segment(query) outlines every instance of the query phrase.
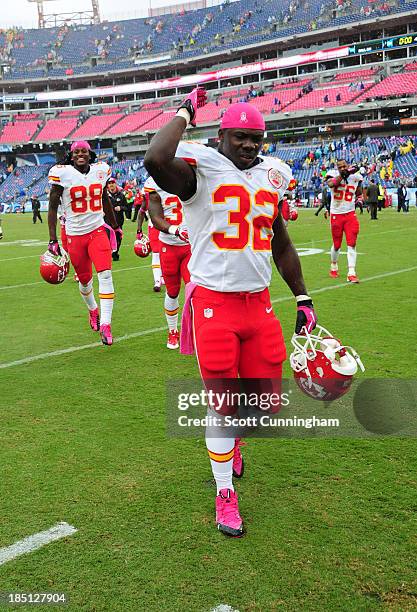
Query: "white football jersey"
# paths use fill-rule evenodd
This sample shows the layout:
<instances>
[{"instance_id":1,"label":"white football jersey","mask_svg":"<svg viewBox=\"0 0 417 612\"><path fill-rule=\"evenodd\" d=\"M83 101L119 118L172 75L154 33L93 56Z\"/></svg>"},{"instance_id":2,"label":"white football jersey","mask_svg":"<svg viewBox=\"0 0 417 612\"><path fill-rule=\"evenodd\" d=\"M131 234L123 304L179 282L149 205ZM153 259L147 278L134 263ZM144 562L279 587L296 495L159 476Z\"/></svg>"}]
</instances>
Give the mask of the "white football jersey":
<instances>
[{"instance_id":1,"label":"white football jersey","mask_svg":"<svg viewBox=\"0 0 417 612\"><path fill-rule=\"evenodd\" d=\"M356 191L359 184L363 179L362 175L358 172L351 175L346 179L344 179L336 189L329 187L331 191L331 205L330 210L331 214L343 214L351 212L355 210ZM327 178L334 178L340 175L337 169L332 169L327 172Z\"/></svg>"},{"instance_id":2,"label":"white football jersey","mask_svg":"<svg viewBox=\"0 0 417 612\"><path fill-rule=\"evenodd\" d=\"M152 228L154 227L149 213L148 206L149 203L147 198L144 198L139 212L143 212L147 214L148 224L148 228ZM141 192L143 196L144 195L146 194L145 188L145 184Z\"/></svg>"},{"instance_id":3,"label":"white football jersey","mask_svg":"<svg viewBox=\"0 0 417 612\"><path fill-rule=\"evenodd\" d=\"M181 225L182 229L186 229L182 207L182 203L177 195L170 194L160 188L150 176L144 184L144 191L150 193L155 192L160 196L165 220L171 224L176 226ZM176 236L160 231L159 236L160 241L166 244L174 246L184 246L186 243Z\"/></svg>"},{"instance_id":4,"label":"white football jersey","mask_svg":"<svg viewBox=\"0 0 417 612\"><path fill-rule=\"evenodd\" d=\"M192 282L212 290L224 292L249 291L261 291L271 283L271 241L273 234L272 225L278 213L278 206L292 178L290 167L277 158L259 156L262 162L247 170L240 170L230 160L215 149L199 144L180 142L176 155L195 167L197 180L197 191L191 199L182 203L193 254L188 265Z\"/></svg>"},{"instance_id":5,"label":"white football jersey","mask_svg":"<svg viewBox=\"0 0 417 612\"><path fill-rule=\"evenodd\" d=\"M83 235L92 231L104 224L103 217L102 198L103 190L111 174L110 166L103 162L98 162L90 165L90 171L86 174L81 173L73 165L55 165L50 169L48 177L50 185L60 185L64 190L61 198L62 212L66 220L66 234L71 235Z\"/></svg>"}]
</instances>

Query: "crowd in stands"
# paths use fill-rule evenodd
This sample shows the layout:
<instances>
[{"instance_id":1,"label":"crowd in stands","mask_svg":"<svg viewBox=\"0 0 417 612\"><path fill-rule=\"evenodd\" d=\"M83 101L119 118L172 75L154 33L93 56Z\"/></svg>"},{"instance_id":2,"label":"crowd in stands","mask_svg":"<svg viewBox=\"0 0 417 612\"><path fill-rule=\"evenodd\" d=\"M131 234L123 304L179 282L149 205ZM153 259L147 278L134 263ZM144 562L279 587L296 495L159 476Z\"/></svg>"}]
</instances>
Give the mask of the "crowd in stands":
<instances>
[{"instance_id":1,"label":"crowd in stands","mask_svg":"<svg viewBox=\"0 0 417 612\"><path fill-rule=\"evenodd\" d=\"M214 7L149 18L88 25L68 25L40 30L26 30L18 29L0 30L0 58L11 66L11 78L67 76L119 69L133 68L137 56L166 53L188 56L215 51L221 45L226 48L232 48L244 42L256 42L300 33L330 25L337 26L375 16L414 9L417 0L312 0L270 0L266 3L259 0L239 0L235 2L225 0L222 4ZM98 61L97 67L92 68L93 57Z\"/></svg>"},{"instance_id":2,"label":"crowd in stands","mask_svg":"<svg viewBox=\"0 0 417 612\"><path fill-rule=\"evenodd\" d=\"M279 143L264 143L264 150L266 154L280 157L290 165L294 175L298 182L298 196L307 198L311 195L317 196L321 189L323 178L331 168L335 168L338 158L345 158L349 164L355 164L363 176L365 186L373 178L384 187L395 188L404 185L410 187L417 187L417 137L409 136L398 137L392 136L388 138L384 137L358 136L353 134L337 140L316 142L315 146L309 146L302 143L298 146L284 146Z\"/></svg>"}]
</instances>

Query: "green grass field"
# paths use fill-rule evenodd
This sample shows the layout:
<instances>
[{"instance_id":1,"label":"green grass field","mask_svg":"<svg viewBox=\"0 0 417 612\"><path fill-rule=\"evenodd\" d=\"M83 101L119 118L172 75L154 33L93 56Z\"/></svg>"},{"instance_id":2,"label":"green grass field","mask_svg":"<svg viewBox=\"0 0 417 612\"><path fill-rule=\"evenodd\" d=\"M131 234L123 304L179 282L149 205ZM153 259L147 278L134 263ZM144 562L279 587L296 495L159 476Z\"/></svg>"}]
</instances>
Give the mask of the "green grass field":
<instances>
[{"instance_id":1,"label":"green grass field","mask_svg":"<svg viewBox=\"0 0 417 612\"><path fill-rule=\"evenodd\" d=\"M240 612L286 610L417 610L416 522L417 457L415 439L251 440L245 450L246 472L238 488L247 534L242 540L227 539L214 528L214 491L203 439L181 440L167 438L165 426L165 381L199 376L195 359L167 350L162 294L153 294L150 258L141 261L133 254L134 224L127 222L124 243L114 276L117 297L112 333L121 340L111 348L102 346L88 326L85 307L71 278L56 288L43 282L38 273L39 255L47 247L47 225L32 225L30 216L3 216L4 239L0 244L0 401L1 405L0 484L0 549L64 520L78 529L78 533L0 566L0 592L67 592L72 610L208 612L223 603ZM408 216L385 210L375 225L363 214L358 246L360 286L345 285L346 255L340 256L341 279L328 278L329 225L306 210L290 228L295 245L321 251L302 258L304 274L321 322L358 350L366 367L365 378L417 378L415 296L417 276L416 246L417 214L414 208ZM296 312L287 288L276 274L270 290L288 342L291 336ZM86 347L55 355L51 352Z\"/></svg>"}]
</instances>

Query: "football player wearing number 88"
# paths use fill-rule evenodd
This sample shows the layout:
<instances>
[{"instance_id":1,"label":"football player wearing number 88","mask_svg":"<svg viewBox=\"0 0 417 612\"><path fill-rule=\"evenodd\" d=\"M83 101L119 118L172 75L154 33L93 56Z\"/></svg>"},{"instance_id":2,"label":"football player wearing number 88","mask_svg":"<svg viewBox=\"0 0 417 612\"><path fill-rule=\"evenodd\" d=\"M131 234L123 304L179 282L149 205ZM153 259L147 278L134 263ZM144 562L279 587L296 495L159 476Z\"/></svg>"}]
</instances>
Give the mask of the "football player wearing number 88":
<instances>
[{"instance_id":1,"label":"football player wearing number 88","mask_svg":"<svg viewBox=\"0 0 417 612\"><path fill-rule=\"evenodd\" d=\"M344 233L346 237L348 266L347 281L353 283L359 282L356 272L356 244L359 231L359 223L355 211L356 198L362 194L362 175L358 172L358 168L354 166L349 166L345 159L339 159L337 163L337 169L328 170L326 181L331 191L330 220L333 243L331 249L331 260L330 277L335 278L339 277L338 264L339 255Z\"/></svg>"},{"instance_id":2,"label":"football player wearing number 88","mask_svg":"<svg viewBox=\"0 0 417 612\"><path fill-rule=\"evenodd\" d=\"M280 323L273 313L268 288L271 278L271 252L279 272L295 296L297 303L297 330L314 329L316 320L311 299L307 294L297 253L290 240L278 207L292 178L291 169L279 159L259 156L263 141L265 124L261 113L250 103L237 103L229 106L221 121L218 150L198 144L179 142L188 124L195 125L204 97L198 87L187 97L175 117L154 136L145 158L145 167L161 189L180 198L190 238L192 254L188 265L192 281L187 285L181 332L181 353L192 353L195 345L201 375L208 390L222 393L240 391L239 376L247 393L280 393L283 362L287 356ZM232 476L239 477L244 474L238 439L224 436L221 426L215 425L206 430L206 444L217 488L216 507L216 522L219 530L230 536L239 537L243 535L243 526ZM210 406L221 415L235 414L238 406Z\"/></svg>"},{"instance_id":3,"label":"football player wearing number 88","mask_svg":"<svg viewBox=\"0 0 417 612\"><path fill-rule=\"evenodd\" d=\"M119 230L114 213L105 188L111 175L111 170L106 163L96 161L96 156L86 141L79 141L72 144L70 152L63 165L55 165L50 169L48 179L51 186L49 201L48 223L50 240L48 250L55 255L60 255L60 248L57 239L57 212L60 205L66 220L65 226L69 256L79 280L80 294L88 309L90 326L95 331L99 331L103 344L111 345L113 341L111 329L111 321L114 297L114 290L111 270L112 264L112 253L109 239L103 226L105 214L114 230ZM98 309L93 290L92 264L98 273L101 314Z\"/></svg>"}]
</instances>

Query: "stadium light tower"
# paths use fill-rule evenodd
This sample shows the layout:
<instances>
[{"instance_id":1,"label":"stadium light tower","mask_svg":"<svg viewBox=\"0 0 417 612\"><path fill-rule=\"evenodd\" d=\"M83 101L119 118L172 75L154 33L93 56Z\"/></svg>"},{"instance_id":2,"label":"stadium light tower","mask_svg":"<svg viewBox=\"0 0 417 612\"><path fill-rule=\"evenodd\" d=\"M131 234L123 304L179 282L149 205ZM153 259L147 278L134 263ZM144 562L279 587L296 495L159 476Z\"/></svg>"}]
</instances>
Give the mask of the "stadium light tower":
<instances>
[{"instance_id":1,"label":"stadium light tower","mask_svg":"<svg viewBox=\"0 0 417 612\"><path fill-rule=\"evenodd\" d=\"M32 3L36 2L38 13L38 27L41 28L61 26L65 24L78 23L93 23L97 24L101 22L100 17L99 0L91 0L92 11L88 11L70 12L66 13L46 14L44 12L44 2L50 2L56 0L27 0Z\"/></svg>"}]
</instances>

